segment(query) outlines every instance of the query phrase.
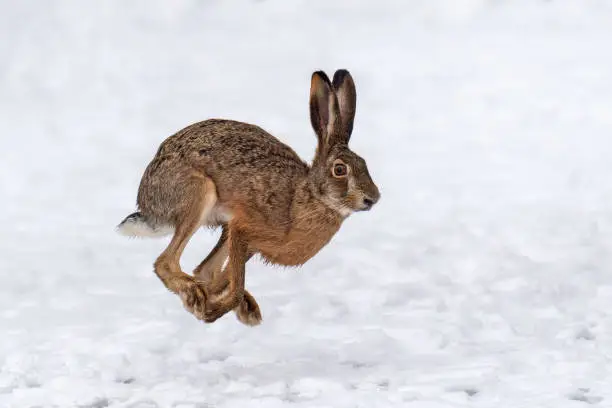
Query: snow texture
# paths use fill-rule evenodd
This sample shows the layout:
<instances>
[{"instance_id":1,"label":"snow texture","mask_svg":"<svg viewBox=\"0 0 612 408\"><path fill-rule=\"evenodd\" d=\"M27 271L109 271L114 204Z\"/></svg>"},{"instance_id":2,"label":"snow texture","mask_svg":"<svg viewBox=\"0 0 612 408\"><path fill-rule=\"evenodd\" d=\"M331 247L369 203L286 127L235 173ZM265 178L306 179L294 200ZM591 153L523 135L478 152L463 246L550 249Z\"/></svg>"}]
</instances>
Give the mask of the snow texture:
<instances>
[{"instance_id":1,"label":"snow texture","mask_svg":"<svg viewBox=\"0 0 612 408\"><path fill-rule=\"evenodd\" d=\"M278 0L242 1L6 1L0 1L0 243L0 407L160 408L329 407L612 407L612 4L607 0L333 1ZM358 104L352 148L365 157L383 196L372 212L352 215L329 246L299 270L248 263L247 286L262 306L264 323L255 329L241 325L232 313L209 326L194 319L152 273L152 264L169 239L129 239L117 234L114 227L135 209L135 195L142 172L163 139L186 125L215 116L257 123L291 145L308 161L316 143L307 112L310 74L320 68L332 73L337 68L349 68L357 84ZM219 234L203 230L190 242L182 262L188 272L204 258Z\"/></svg>"}]
</instances>

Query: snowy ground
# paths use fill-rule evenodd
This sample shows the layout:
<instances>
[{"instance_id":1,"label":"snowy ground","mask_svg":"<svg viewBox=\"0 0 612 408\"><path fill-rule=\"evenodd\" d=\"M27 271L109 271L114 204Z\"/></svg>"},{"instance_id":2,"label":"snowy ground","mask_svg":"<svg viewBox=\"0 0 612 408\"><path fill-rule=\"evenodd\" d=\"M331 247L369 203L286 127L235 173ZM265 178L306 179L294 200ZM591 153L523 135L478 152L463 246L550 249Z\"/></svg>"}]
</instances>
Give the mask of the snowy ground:
<instances>
[{"instance_id":1,"label":"snowy ground","mask_svg":"<svg viewBox=\"0 0 612 408\"><path fill-rule=\"evenodd\" d=\"M245 407L553 407L612 406L612 7L606 0L353 1L250 1L96 2L3 1L0 7L0 199L0 407L162 408ZM115 234L114 226L134 208L136 189L143 170L164 137L191 123L214 116L256 122L292 145L304 158L311 158L316 140L308 122L307 103L310 74L315 69L333 70L348 67L357 81L358 109L352 147L366 158L383 197L374 211L351 217L331 244L300 270L286 270L249 263L246 284L262 306L265 322L255 329L242 326L232 314L209 326L191 317L152 273L152 263L168 240L128 240ZM204 230L191 241L182 263L189 271L213 246L217 235Z\"/></svg>"}]
</instances>

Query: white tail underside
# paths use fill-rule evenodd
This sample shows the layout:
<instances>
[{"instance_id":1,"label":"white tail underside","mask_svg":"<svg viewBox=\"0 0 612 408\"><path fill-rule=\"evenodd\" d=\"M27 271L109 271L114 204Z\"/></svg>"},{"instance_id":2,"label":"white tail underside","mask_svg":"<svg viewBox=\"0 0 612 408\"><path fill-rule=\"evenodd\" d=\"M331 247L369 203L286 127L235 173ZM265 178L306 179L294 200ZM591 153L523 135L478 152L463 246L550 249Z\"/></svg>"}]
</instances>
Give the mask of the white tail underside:
<instances>
[{"instance_id":1,"label":"white tail underside","mask_svg":"<svg viewBox=\"0 0 612 408\"><path fill-rule=\"evenodd\" d=\"M136 213L125 218L117 227L118 233L125 236L134 237L149 237L153 238L166 236L172 234L175 229L171 226L166 225L158 226L153 226L146 222L146 220L140 214Z\"/></svg>"}]
</instances>

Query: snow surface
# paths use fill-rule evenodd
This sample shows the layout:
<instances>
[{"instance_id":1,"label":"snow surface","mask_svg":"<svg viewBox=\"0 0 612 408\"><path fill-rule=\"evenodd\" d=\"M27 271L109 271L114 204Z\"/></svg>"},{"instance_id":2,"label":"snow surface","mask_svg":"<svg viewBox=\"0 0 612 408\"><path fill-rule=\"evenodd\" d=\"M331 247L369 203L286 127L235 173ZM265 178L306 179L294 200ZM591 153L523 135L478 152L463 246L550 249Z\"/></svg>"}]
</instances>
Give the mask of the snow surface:
<instances>
[{"instance_id":1,"label":"snow surface","mask_svg":"<svg viewBox=\"0 0 612 408\"><path fill-rule=\"evenodd\" d=\"M4 1L0 2L0 202L0 407L154 408L255 407L572 407L612 405L612 3L606 0L337 1L273 0L249 1ZM257 123L293 146L305 159L313 156L315 141L307 113L310 73L317 69L332 70L350 68L358 87L358 108L352 147L365 157L383 198L372 212L352 215L330 245L298 271L250 263L246 283L262 307L264 323L255 329L241 325L232 314L209 326L194 319L152 273L152 263L169 240L131 240L114 233L117 222L134 210L136 191L142 172L163 139L186 125L214 116ZM218 235L202 230L190 243L182 262L188 272L208 253Z\"/></svg>"}]
</instances>

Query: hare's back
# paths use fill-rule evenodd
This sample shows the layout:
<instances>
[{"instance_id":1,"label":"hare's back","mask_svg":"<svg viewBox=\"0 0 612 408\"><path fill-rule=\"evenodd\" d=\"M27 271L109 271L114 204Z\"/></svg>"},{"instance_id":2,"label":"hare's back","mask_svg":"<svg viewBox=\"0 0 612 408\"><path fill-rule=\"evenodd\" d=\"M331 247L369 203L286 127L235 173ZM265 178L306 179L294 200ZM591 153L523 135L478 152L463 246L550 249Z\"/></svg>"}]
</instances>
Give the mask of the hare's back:
<instances>
[{"instance_id":1,"label":"hare's back","mask_svg":"<svg viewBox=\"0 0 612 408\"><path fill-rule=\"evenodd\" d=\"M251 124L229 120L210 119L192 125L178 132L162 143L157 155L176 154L187 157L215 181L221 196L238 192L253 194L255 189L267 188L271 191L281 189L290 189L292 184L299 178L303 178L309 171L308 165L300 158L294 150L261 128Z\"/></svg>"},{"instance_id":2,"label":"hare's back","mask_svg":"<svg viewBox=\"0 0 612 408\"><path fill-rule=\"evenodd\" d=\"M211 119L188 126L166 139L161 145L157 153L158 156L178 153L185 156L190 156L196 152L203 158L208 157L221 164L236 165L254 160L268 162L283 162L288 164L294 162L302 168L305 164L293 149L276 138L258 126L246 123L229 120L215 119Z\"/></svg>"}]
</instances>

